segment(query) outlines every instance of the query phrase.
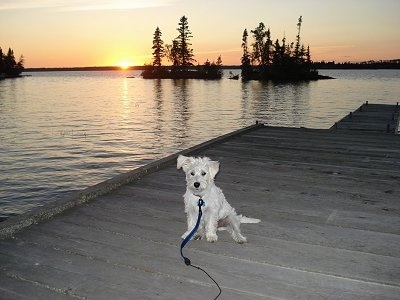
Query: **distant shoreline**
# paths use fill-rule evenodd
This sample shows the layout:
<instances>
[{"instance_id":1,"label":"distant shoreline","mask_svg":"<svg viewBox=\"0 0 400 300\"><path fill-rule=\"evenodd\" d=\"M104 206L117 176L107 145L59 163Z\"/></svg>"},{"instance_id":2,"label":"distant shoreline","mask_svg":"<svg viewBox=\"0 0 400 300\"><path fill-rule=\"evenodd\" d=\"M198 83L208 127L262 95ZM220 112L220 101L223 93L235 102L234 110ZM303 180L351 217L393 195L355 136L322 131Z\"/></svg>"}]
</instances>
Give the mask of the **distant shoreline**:
<instances>
[{"instance_id":1,"label":"distant shoreline","mask_svg":"<svg viewBox=\"0 0 400 300\"><path fill-rule=\"evenodd\" d=\"M104 71L123 70L140 70L144 69L144 67L140 67L134 66L123 69L121 67L115 66L92 66L90 67L48 67L30 68L26 68L25 67L24 72L36 72L57 71Z\"/></svg>"},{"instance_id":2,"label":"distant shoreline","mask_svg":"<svg viewBox=\"0 0 400 300\"><path fill-rule=\"evenodd\" d=\"M314 63L315 69L400 69L400 63L383 63L379 62L373 63L322 63L318 62ZM118 66L92 66L88 67L51 67L29 68L25 68L22 72L37 72L60 71L107 71L124 70L128 71L141 70L145 70L147 66L133 66L123 69ZM221 69L241 69L241 65L229 65L227 66L222 66Z\"/></svg>"},{"instance_id":3,"label":"distant shoreline","mask_svg":"<svg viewBox=\"0 0 400 300\"><path fill-rule=\"evenodd\" d=\"M25 67L24 72L36 72L57 71L112 71L117 70L121 71L138 70L145 70L149 67L145 66L131 66L125 69L122 68L118 66L92 66L90 67L50 67L30 68L26 68ZM239 69L242 67L238 66L223 66L220 68L225 69Z\"/></svg>"}]
</instances>

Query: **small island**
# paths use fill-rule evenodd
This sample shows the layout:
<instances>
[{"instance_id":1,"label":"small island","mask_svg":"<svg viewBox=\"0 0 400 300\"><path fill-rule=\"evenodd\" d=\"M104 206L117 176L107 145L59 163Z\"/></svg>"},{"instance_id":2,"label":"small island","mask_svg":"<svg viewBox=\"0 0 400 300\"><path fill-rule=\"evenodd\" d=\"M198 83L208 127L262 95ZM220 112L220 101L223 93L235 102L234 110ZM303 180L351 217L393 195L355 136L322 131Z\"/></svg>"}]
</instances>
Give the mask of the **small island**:
<instances>
[{"instance_id":1,"label":"small island","mask_svg":"<svg viewBox=\"0 0 400 300\"><path fill-rule=\"evenodd\" d=\"M24 59L22 55L21 56L18 62L16 62L14 54L14 51L10 48L8 49L7 54L4 54L1 47L0 48L0 79L21 77L20 76L20 75L24 69Z\"/></svg>"},{"instance_id":2,"label":"small island","mask_svg":"<svg viewBox=\"0 0 400 300\"><path fill-rule=\"evenodd\" d=\"M195 61L193 52L190 41L192 34L188 25L188 20L186 16L182 16L177 28L179 35L171 43L164 46L161 30L157 27L153 36L153 61L152 65L146 65L145 69L142 73L142 77L146 79L221 79L222 77L222 60L220 55L215 63L208 60L202 65L194 65ZM170 66L162 66L162 58L165 57L173 64Z\"/></svg>"},{"instance_id":3,"label":"small island","mask_svg":"<svg viewBox=\"0 0 400 300\"><path fill-rule=\"evenodd\" d=\"M302 15L298 20L296 41L288 44L284 36L280 42L278 38L274 43L271 37L270 28L266 29L265 25L261 22L255 29L251 31L253 42L251 43L252 51L250 51L248 44L248 31L245 29L242 36L242 42L241 46L243 50L243 54L241 58L241 75L243 80L257 80L290 81L328 79L332 79L332 77L319 75L311 59L310 46L305 47L301 42L300 35L302 20Z\"/></svg>"}]
</instances>

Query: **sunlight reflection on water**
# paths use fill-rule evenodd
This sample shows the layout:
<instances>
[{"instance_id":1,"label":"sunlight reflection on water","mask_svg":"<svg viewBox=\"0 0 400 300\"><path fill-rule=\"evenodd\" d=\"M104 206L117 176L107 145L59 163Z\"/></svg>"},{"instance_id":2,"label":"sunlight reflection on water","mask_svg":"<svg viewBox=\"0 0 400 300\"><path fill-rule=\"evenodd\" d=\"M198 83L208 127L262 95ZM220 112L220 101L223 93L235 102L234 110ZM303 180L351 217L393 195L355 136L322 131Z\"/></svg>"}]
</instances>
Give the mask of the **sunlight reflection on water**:
<instances>
[{"instance_id":1,"label":"sunlight reflection on water","mask_svg":"<svg viewBox=\"0 0 400 300\"><path fill-rule=\"evenodd\" d=\"M32 207L66 196L70 192L91 185L159 158L220 135L253 124L257 120L273 126L328 128L350 111L354 110L367 100L372 103L396 103L400 90L400 70L376 70L362 71L322 70L321 74L338 77L334 80L325 80L292 84L277 84L253 81L244 83L240 81L224 79L217 81L195 80L144 80L138 77L139 72L133 72L136 78L125 78L133 73L126 71L96 72L54 72L32 73L32 77L0 81L0 217L24 212Z\"/></svg>"}]
</instances>

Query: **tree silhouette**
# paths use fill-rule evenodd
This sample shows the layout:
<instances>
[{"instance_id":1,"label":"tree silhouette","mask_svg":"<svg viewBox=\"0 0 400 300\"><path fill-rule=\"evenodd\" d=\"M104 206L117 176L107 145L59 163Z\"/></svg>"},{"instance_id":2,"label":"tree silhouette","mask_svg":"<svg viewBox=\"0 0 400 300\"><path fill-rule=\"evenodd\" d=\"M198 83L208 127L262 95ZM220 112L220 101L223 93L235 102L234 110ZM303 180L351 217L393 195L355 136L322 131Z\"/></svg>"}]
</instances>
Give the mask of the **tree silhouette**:
<instances>
[{"instance_id":1,"label":"tree silhouette","mask_svg":"<svg viewBox=\"0 0 400 300\"><path fill-rule=\"evenodd\" d=\"M164 44L163 40L161 38L162 34L159 28L160 27L157 27L154 33L153 38L153 48L152 46L153 52L153 66L161 66L162 64L162 59L165 55Z\"/></svg>"},{"instance_id":2,"label":"tree silhouette","mask_svg":"<svg viewBox=\"0 0 400 300\"><path fill-rule=\"evenodd\" d=\"M270 31L269 27L266 31L264 23L260 22L258 27L251 31L252 35L253 33L254 43L252 44L253 52L251 57L253 61L257 63L261 66L269 66L270 64L272 52L271 51L272 44Z\"/></svg>"},{"instance_id":3,"label":"tree silhouette","mask_svg":"<svg viewBox=\"0 0 400 300\"><path fill-rule=\"evenodd\" d=\"M264 23L260 22L258 28L257 26L254 30L250 30L253 35L254 41L252 44L253 51L251 57L252 62L257 64L261 66L264 65L264 60L263 55L264 51L265 43L264 39L266 35L265 31L265 27Z\"/></svg>"},{"instance_id":4,"label":"tree silhouette","mask_svg":"<svg viewBox=\"0 0 400 300\"><path fill-rule=\"evenodd\" d=\"M222 59L220 55L215 63L214 60L211 64L208 58L201 69L201 73L205 79L220 79L222 76Z\"/></svg>"},{"instance_id":5,"label":"tree silhouette","mask_svg":"<svg viewBox=\"0 0 400 300\"><path fill-rule=\"evenodd\" d=\"M202 79L220 79L222 76L222 61L221 56L219 56L216 63L208 60L202 65L193 66L195 61L192 47L191 46L190 40L193 36L189 28L187 16L180 17L177 30L178 30L179 34L172 42L172 44L167 44L163 47L163 42L161 38L161 32L158 27L157 27L153 37L153 65L147 65L145 70L142 73L143 78L149 78L147 79L158 78L189 79L189 78ZM162 57L165 56L172 63L172 67L167 67L161 66Z\"/></svg>"},{"instance_id":6,"label":"tree silhouette","mask_svg":"<svg viewBox=\"0 0 400 300\"><path fill-rule=\"evenodd\" d=\"M12 70L16 65L16 63L14 53L12 49L10 48L9 48L7 53L5 57L4 58L4 62L6 70Z\"/></svg>"},{"instance_id":7,"label":"tree silhouette","mask_svg":"<svg viewBox=\"0 0 400 300\"><path fill-rule=\"evenodd\" d=\"M220 54L217 59L216 65L219 67L222 67L222 59Z\"/></svg>"},{"instance_id":8,"label":"tree silhouette","mask_svg":"<svg viewBox=\"0 0 400 300\"><path fill-rule=\"evenodd\" d=\"M189 29L187 17L183 16L178 24L179 27L177 29L179 33L178 37L173 40L171 45L167 44L166 47L166 55L167 57L174 67L178 67L182 70L187 70L187 67L192 66L195 61L194 57L193 50L190 46L191 46L190 39L193 37L191 32Z\"/></svg>"},{"instance_id":9,"label":"tree silhouette","mask_svg":"<svg viewBox=\"0 0 400 300\"><path fill-rule=\"evenodd\" d=\"M5 74L5 65L3 59L4 54L3 53L1 46L0 49L0 79L3 73Z\"/></svg>"},{"instance_id":10,"label":"tree silhouette","mask_svg":"<svg viewBox=\"0 0 400 300\"><path fill-rule=\"evenodd\" d=\"M11 77L16 77L20 75L24 68L24 59L22 55L21 56L18 62L16 62L14 54L14 51L10 48L8 49L7 54L4 54L0 46L0 78Z\"/></svg>"},{"instance_id":11,"label":"tree silhouette","mask_svg":"<svg viewBox=\"0 0 400 300\"><path fill-rule=\"evenodd\" d=\"M312 61L311 60L310 48L308 44L307 49L305 54L306 56L306 63L309 65L311 65Z\"/></svg>"},{"instance_id":12,"label":"tree silhouette","mask_svg":"<svg viewBox=\"0 0 400 300\"><path fill-rule=\"evenodd\" d=\"M178 42L177 40L173 40L172 43L172 45L166 45L167 58L171 61L173 67L177 67L180 66L179 53L179 49Z\"/></svg>"},{"instance_id":13,"label":"tree silhouette","mask_svg":"<svg viewBox=\"0 0 400 300\"><path fill-rule=\"evenodd\" d=\"M177 41L178 57L179 64L183 69L187 69L187 67L192 66L195 61L193 51L193 49L189 47L191 46L190 39L193 37L188 25L188 20L186 16L182 16L178 25L179 26L177 29L179 33L178 37L175 40Z\"/></svg>"},{"instance_id":14,"label":"tree silhouette","mask_svg":"<svg viewBox=\"0 0 400 300\"><path fill-rule=\"evenodd\" d=\"M297 63L298 62L301 60L301 53L300 37L300 33L302 21L302 16L300 16L298 20L297 26L298 32L298 33L296 37L296 42L294 52L294 57ZM304 50L304 48L302 49ZM302 52L304 53L304 51Z\"/></svg>"},{"instance_id":15,"label":"tree silhouette","mask_svg":"<svg viewBox=\"0 0 400 300\"><path fill-rule=\"evenodd\" d=\"M253 39L252 47L252 51L250 54L247 46L248 40L248 36L246 28L243 34L242 39L243 56L241 61L242 79L246 80L250 79L265 80L307 80L319 78L318 72L312 67L310 50L309 46L306 48L301 42L300 36L302 21L301 15L298 20L297 27L296 43L286 44L286 37L283 38L281 45L278 39L273 44L272 42L270 30L265 27L264 23L261 22L255 29L251 31Z\"/></svg>"},{"instance_id":16,"label":"tree silhouette","mask_svg":"<svg viewBox=\"0 0 400 300\"><path fill-rule=\"evenodd\" d=\"M248 33L246 28L243 33L241 46L243 50L243 54L241 60L241 62L242 76L247 77L245 78L249 77L252 69L251 64L251 57L248 48L248 42L247 37L248 39Z\"/></svg>"},{"instance_id":17,"label":"tree silhouette","mask_svg":"<svg viewBox=\"0 0 400 300\"><path fill-rule=\"evenodd\" d=\"M265 65L269 66L271 62L272 50L272 43L270 30L269 27L265 34L266 38L265 47L264 45L263 54L263 61Z\"/></svg>"}]
</instances>

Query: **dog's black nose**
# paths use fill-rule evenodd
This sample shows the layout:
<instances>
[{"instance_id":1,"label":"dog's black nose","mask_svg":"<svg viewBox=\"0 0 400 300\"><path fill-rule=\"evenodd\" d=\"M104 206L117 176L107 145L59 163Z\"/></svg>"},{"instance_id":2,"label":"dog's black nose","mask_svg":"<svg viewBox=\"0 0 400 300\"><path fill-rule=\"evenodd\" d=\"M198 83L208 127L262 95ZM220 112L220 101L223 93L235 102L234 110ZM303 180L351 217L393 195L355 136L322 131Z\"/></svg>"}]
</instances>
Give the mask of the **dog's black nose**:
<instances>
[{"instance_id":1,"label":"dog's black nose","mask_svg":"<svg viewBox=\"0 0 400 300\"><path fill-rule=\"evenodd\" d=\"M195 188L197 188L201 185L200 184L199 182L195 182L194 185Z\"/></svg>"}]
</instances>

